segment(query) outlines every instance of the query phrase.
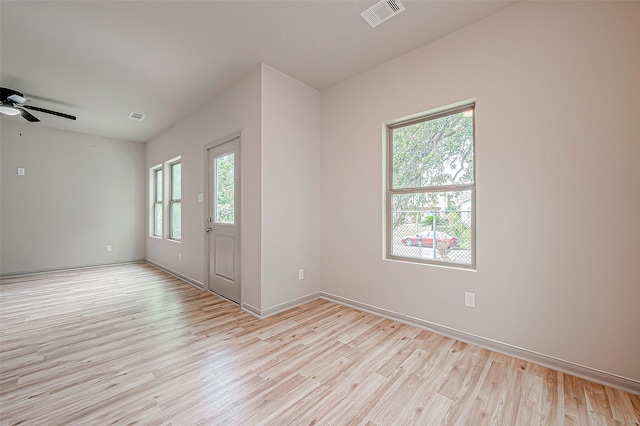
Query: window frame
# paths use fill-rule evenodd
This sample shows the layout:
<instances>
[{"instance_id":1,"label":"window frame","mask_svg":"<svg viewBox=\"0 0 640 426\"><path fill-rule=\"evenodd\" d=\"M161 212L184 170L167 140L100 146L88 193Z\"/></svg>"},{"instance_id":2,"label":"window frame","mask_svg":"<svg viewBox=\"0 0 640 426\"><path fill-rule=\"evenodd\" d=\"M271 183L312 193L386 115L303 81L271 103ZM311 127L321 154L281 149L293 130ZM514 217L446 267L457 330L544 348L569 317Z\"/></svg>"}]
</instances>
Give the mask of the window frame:
<instances>
[{"instance_id":1,"label":"window frame","mask_svg":"<svg viewBox=\"0 0 640 426\"><path fill-rule=\"evenodd\" d=\"M475 120L476 116L476 100L471 100L447 106L390 122L384 124L384 143L386 154L384 169L386 175L384 181L385 190L384 209L384 253L385 259L402 261L414 263L432 265L471 270L476 270L476 189L477 185L476 174L477 169ZM472 146L473 182L469 184L454 184L404 188L393 188L393 130L469 111L473 110L472 128L473 136ZM409 257L393 254L393 195L401 195L427 193L437 193L458 192L460 191L470 191L471 201L470 235L471 239L471 260L470 264Z\"/></svg>"},{"instance_id":2,"label":"window frame","mask_svg":"<svg viewBox=\"0 0 640 426\"><path fill-rule=\"evenodd\" d=\"M162 164L150 168L150 176L152 183L150 186L151 191L151 210L150 215L151 221L150 232L150 236L160 238L162 238L164 233L164 223L163 219L164 211L164 172ZM158 226L158 205L160 208L160 234L156 233ZM158 175L160 175L161 183L161 188L158 188Z\"/></svg>"},{"instance_id":3,"label":"window frame","mask_svg":"<svg viewBox=\"0 0 640 426\"><path fill-rule=\"evenodd\" d=\"M181 219L180 222L180 238L173 235L174 226L173 225L175 220L173 212L173 208L175 204L179 204L181 209L182 176L181 169L181 159L179 156L178 158L167 162L167 167L169 179L167 184L168 190L168 219L169 217L168 226L168 239L176 241L181 241ZM180 166L180 198L174 198L174 167L179 164Z\"/></svg>"}]
</instances>

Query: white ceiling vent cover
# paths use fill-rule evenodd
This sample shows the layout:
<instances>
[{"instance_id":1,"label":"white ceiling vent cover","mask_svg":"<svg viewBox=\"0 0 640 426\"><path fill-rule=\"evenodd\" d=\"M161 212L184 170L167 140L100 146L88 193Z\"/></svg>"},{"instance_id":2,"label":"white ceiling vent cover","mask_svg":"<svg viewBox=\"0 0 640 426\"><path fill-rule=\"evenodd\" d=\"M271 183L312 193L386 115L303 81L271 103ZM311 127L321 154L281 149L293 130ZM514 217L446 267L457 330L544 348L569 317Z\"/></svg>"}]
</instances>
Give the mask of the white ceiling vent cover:
<instances>
[{"instance_id":1,"label":"white ceiling vent cover","mask_svg":"<svg viewBox=\"0 0 640 426\"><path fill-rule=\"evenodd\" d=\"M145 115L140 113L132 112L131 112L128 117L130 119L138 121L142 121L145 117Z\"/></svg>"},{"instance_id":2,"label":"white ceiling vent cover","mask_svg":"<svg viewBox=\"0 0 640 426\"><path fill-rule=\"evenodd\" d=\"M361 16L369 23L371 27L375 27L396 15L405 10L405 8L399 0L383 0L361 13Z\"/></svg>"}]
</instances>

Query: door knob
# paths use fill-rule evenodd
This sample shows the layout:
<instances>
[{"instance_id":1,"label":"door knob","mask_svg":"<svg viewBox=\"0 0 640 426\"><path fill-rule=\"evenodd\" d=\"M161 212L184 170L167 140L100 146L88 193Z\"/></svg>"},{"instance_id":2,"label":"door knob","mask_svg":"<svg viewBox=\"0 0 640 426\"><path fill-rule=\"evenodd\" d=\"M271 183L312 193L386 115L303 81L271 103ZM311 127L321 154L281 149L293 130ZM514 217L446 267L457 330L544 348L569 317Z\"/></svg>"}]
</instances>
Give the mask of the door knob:
<instances>
[{"instance_id":1,"label":"door knob","mask_svg":"<svg viewBox=\"0 0 640 426\"><path fill-rule=\"evenodd\" d=\"M208 227L204 230L208 233L212 231L212 228L210 227Z\"/></svg>"}]
</instances>

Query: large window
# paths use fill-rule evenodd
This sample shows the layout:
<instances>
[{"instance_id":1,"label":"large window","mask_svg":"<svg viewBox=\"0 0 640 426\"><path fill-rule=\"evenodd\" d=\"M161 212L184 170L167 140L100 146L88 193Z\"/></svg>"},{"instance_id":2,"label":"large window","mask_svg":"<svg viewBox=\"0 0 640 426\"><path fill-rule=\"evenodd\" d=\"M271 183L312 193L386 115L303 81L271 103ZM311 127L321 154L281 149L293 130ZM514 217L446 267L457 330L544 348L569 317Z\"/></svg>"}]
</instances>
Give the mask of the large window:
<instances>
[{"instance_id":1,"label":"large window","mask_svg":"<svg viewBox=\"0 0 640 426\"><path fill-rule=\"evenodd\" d=\"M152 204L152 235L155 236L162 237L163 225L163 171L162 166L158 166L151 169L150 177L151 181Z\"/></svg>"},{"instance_id":2,"label":"large window","mask_svg":"<svg viewBox=\"0 0 640 426\"><path fill-rule=\"evenodd\" d=\"M176 240L181 240L181 162L177 161L169 164L170 172L170 192L169 215L170 238Z\"/></svg>"},{"instance_id":3,"label":"large window","mask_svg":"<svg viewBox=\"0 0 640 426\"><path fill-rule=\"evenodd\" d=\"M149 176L150 210L149 216L150 224L150 235L156 237L180 241L181 235L181 159L178 157L150 169Z\"/></svg>"},{"instance_id":4,"label":"large window","mask_svg":"<svg viewBox=\"0 0 640 426\"><path fill-rule=\"evenodd\" d=\"M417 262L452 265L471 268L475 267L475 225L474 102L428 114L421 117L387 126L387 141L386 224L387 231L386 252L388 258L408 260Z\"/></svg>"}]
</instances>

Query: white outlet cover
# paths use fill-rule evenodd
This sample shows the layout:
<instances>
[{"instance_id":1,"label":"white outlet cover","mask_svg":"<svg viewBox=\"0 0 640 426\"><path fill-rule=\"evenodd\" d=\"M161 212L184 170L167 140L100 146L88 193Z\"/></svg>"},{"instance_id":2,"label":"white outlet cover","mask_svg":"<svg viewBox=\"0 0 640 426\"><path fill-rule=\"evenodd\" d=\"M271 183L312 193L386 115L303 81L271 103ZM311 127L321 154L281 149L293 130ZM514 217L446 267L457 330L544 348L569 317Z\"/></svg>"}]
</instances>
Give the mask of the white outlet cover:
<instances>
[{"instance_id":1,"label":"white outlet cover","mask_svg":"<svg viewBox=\"0 0 640 426\"><path fill-rule=\"evenodd\" d=\"M17 168L17 175L20 176L24 176L25 174L25 168L19 167L21 168Z\"/></svg>"},{"instance_id":2,"label":"white outlet cover","mask_svg":"<svg viewBox=\"0 0 640 426\"><path fill-rule=\"evenodd\" d=\"M465 292L465 306L470 307L475 307L475 293Z\"/></svg>"}]
</instances>

